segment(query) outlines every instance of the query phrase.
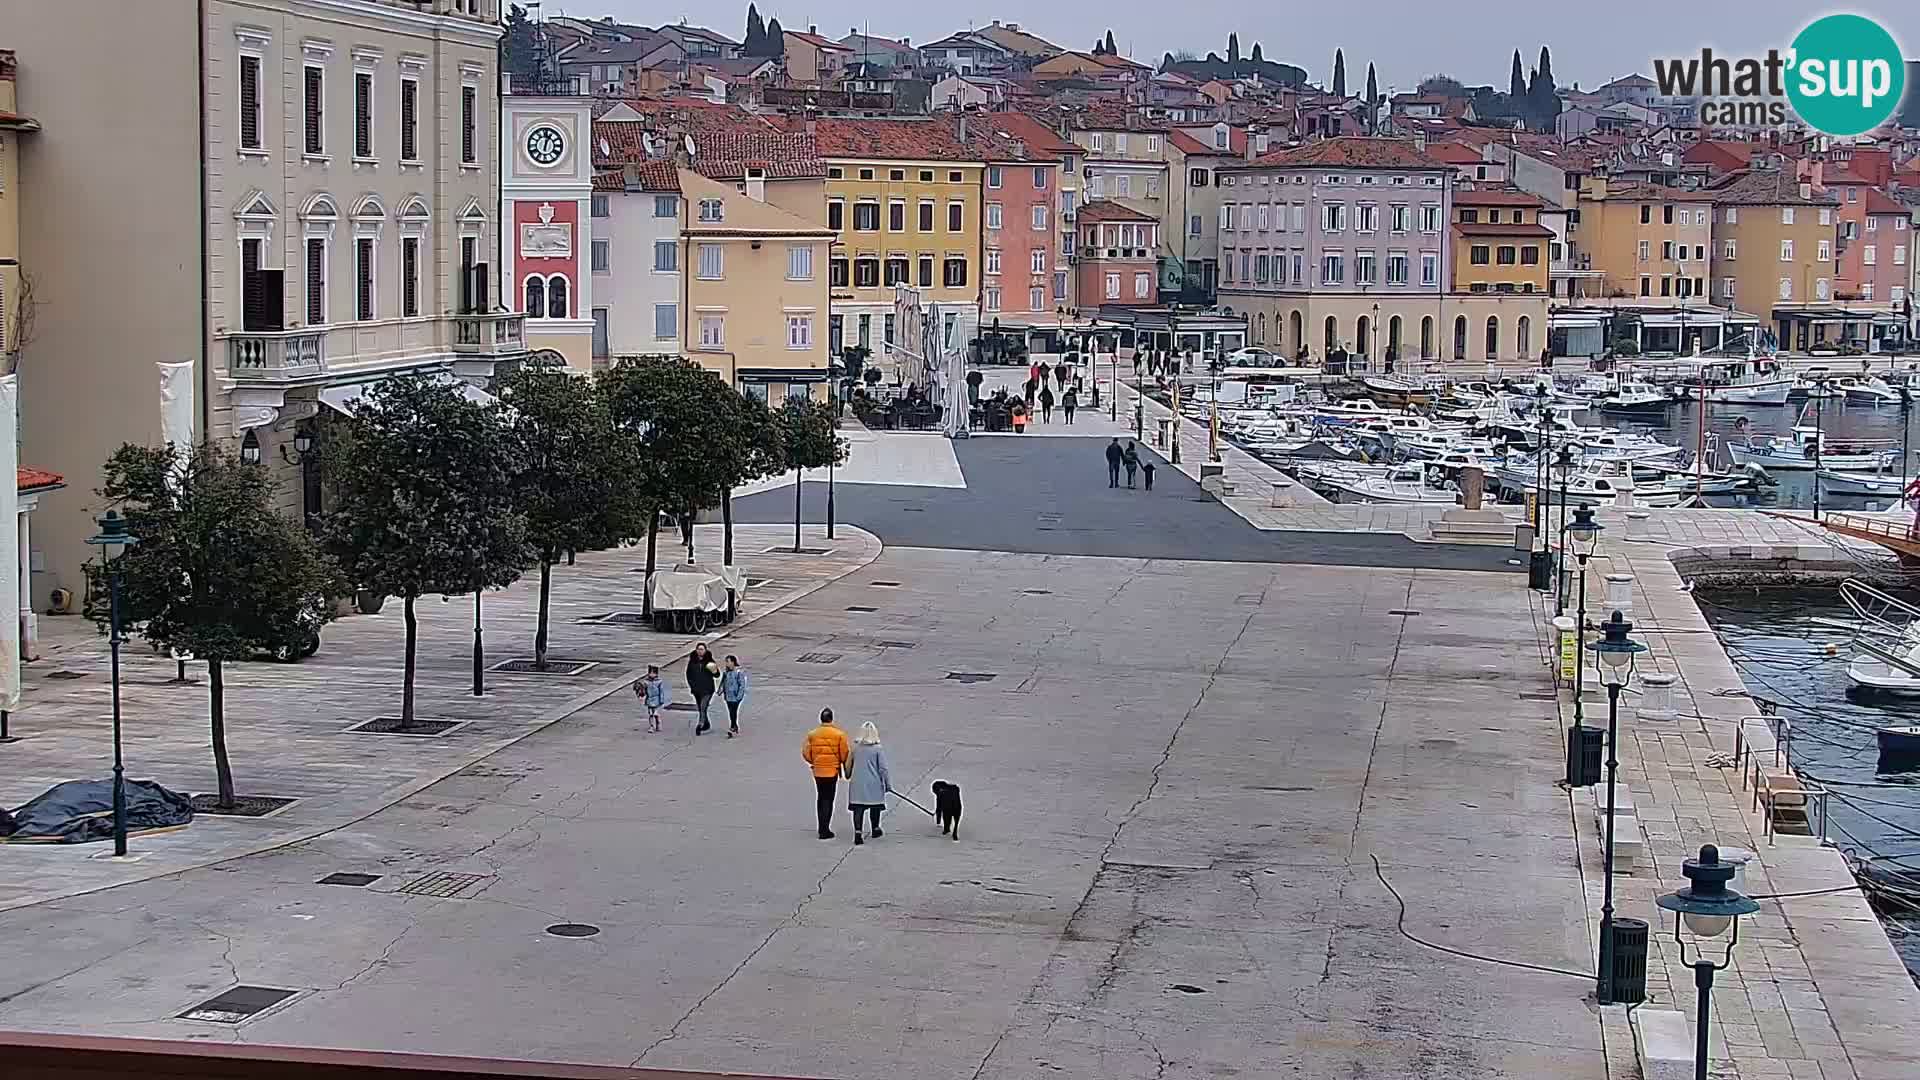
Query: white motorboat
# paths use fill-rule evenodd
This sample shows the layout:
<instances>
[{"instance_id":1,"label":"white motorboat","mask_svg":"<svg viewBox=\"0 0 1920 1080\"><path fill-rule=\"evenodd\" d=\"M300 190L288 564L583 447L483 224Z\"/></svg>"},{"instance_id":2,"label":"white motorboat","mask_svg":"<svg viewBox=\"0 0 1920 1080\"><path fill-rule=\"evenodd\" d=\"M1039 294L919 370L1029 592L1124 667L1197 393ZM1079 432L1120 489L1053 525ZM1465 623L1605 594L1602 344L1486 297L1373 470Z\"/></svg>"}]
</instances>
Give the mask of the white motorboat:
<instances>
[{"instance_id":1,"label":"white motorboat","mask_svg":"<svg viewBox=\"0 0 1920 1080\"><path fill-rule=\"evenodd\" d=\"M1898 404L1901 399L1900 391L1878 377L1869 376L1864 378L1844 377L1835 381L1835 386L1841 390L1847 403L1873 405Z\"/></svg>"},{"instance_id":2,"label":"white motorboat","mask_svg":"<svg viewBox=\"0 0 1920 1080\"><path fill-rule=\"evenodd\" d=\"M1920 693L1920 609L1859 580L1849 579L1841 583L1839 592L1859 619L1851 643L1855 654L1847 669L1849 678L1857 689L1894 693Z\"/></svg>"},{"instance_id":3,"label":"white motorboat","mask_svg":"<svg viewBox=\"0 0 1920 1080\"><path fill-rule=\"evenodd\" d=\"M1635 433L1589 428L1580 430L1571 437L1574 444L1582 448L1585 457L1591 460L1611 460L1641 462L1655 462L1671 460L1685 452L1683 447L1663 443L1653 437Z\"/></svg>"},{"instance_id":4,"label":"white motorboat","mask_svg":"<svg viewBox=\"0 0 1920 1080\"><path fill-rule=\"evenodd\" d=\"M1664 362L1653 370L1669 380L1673 397L1682 401L1704 400L1714 404L1785 405L1794 384L1774 358L1757 355L1751 351L1744 357L1706 357L1697 352L1692 356Z\"/></svg>"},{"instance_id":5,"label":"white motorboat","mask_svg":"<svg viewBox=\"0 0 1920 1080\"><path fill-rule=\"evenodd\" d=\"M1900 475L1889 473L1853 472L1824 468L1815 471L1822 491L1828 494L1888 498L1897 498L1903 494L1906 482Z\"/></svg>"},{"instance_id":6,"label":"white motorboat","mask_svg":"<svg viewBox=\"0 0 1920 1080\"><path fill-rule=\"evenodd\" d=\"M1804 369L1796 375L1789 393L1789 401L1837 398L1844 396L1844 392L1836 385L1836 381L1827 367L1817 366Z\"/></svg>"},{"instance_id":7,"label":"white motorboat","mask_svg":"<svg viewBox=\"0 0 1920 1080\"><path fill-rule=\"evenodd\" d=\"M1601 396L1597 401L1598 408L1603 412L1641 414L1662 413L1673 404L1673 398L1647 382L1630 380L1621 382L1617 388Z\"/></svg>"},{"instance_id":8,"label":"white motorboat","mask_svg":"<svg viewBox=\"0 0 1920 1080\"><path fill-rule=\"evenodd\" d=\"M1866 443L1839 443L1829 440L1816 427L1796 425L1787 436L1757 436L1746 434L1725 443L1727 452L1736 464L1757 464L1770 471L1828 469L1843 472L1876 472L1898 468L1899 451Z\"/></svg>"},{"instance_id":9,"label":"white motorboat","mask_svg":"<svg viewBox=\"0 0 1920 1080\"><path fill-rule=\"evenodd\" d=\"M1337 423L1351 423L1362 420L1372 420L1401 414L1400 410L1383 407L1369 398L1350 398L1318 406L1314 413L1316 419Z\"/></svg>"},{"instance_id":10,"label":"white motorboat","mask_svg":"<svg viewBox=\"0 0 1920 1080\"><path fill-rule=\"evenodd\" d=\"M1683 491L1665 487L1643 488L1627 475L1623 464L1617 463L1585 464L1563 478L1557 468L1548 470L1549 497L1556 502L1562 501L1561 491L1565 491L1565 501L1574 504L1584 503L1600 507L1612 507L1625 495L1633 505L1649 507L1671 507L1692 494L1691 487ZM1537 492L1539 486L1535 463L1529 459L1509 459L1497 474L1504 490L1518 493Z\"/></svg>"},{"instance_id":11,"label":"white motorboat","mask_svg":"<svg viewBox=\"0 0 1920 1080\"><path fill-rule=\"evenodd\" d=\"M1394 467L1383 474L1363 474L1353 473L1327 479L1328 485L1341 495L1351 496L1365 502L1409 504L1444 503L1451 504L1456 501L1456 485L1434 486L1430 481L1427 467L1419 464L1407 464Z\"/></svg>"}]
</instances>

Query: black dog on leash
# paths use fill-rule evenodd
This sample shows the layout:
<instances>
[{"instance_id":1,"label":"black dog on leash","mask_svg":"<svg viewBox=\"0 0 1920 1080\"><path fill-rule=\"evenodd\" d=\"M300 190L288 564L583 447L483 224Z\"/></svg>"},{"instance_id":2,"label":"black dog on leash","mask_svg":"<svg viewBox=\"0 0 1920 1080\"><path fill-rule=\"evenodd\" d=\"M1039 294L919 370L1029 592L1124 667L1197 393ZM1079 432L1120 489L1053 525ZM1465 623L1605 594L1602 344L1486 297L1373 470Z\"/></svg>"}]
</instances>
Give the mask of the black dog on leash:
<instances>
[{"instance_id":1,"label":"black dog on leash","mask_svg":"<svg viewBox=\"0 0 1920 1080\"><path fill-rule=\"evenodd\" d=\"M935 815L940 824L943 835L950 833L953 840L959 840L959 824L962 812L961 792L958 785L943 780L934 782L931 787L935 798Z\"/></svg>"}]
</instances>

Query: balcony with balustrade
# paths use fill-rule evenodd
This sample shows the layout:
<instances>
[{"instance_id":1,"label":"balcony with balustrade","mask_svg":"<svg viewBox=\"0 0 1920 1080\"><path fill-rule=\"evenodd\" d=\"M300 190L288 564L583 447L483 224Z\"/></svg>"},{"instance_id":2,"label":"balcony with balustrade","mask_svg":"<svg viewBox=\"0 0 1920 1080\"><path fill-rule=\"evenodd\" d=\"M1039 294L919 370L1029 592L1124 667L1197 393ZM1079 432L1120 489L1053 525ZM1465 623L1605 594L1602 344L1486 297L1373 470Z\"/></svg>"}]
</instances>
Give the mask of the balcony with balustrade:
<instances>
[{"instance_id":1,"label":"balcony with balustrade","mask_svg":"<svg viewBox=\"0 0 1920 1080\"><path fill-rule=\"evenodd\" d=\"M328 374L325 328L236 332L227 336L227 365L229 377L236 383L255 385L285 385L317 380Z\"/></svg>"},{"instance_id":2,"label":"balcony with balustrade","mask_svg":"<svg viewBox=\"0 0 1920 1080\"><path fill-rule=\"evenodd\" d=\"M486 313L459 314L452 317L454 331L452 349L457 358L468 359L502 360L518 358L526 352L524 315L516 312L498 311Z\"/></svg>"}]
</instances>

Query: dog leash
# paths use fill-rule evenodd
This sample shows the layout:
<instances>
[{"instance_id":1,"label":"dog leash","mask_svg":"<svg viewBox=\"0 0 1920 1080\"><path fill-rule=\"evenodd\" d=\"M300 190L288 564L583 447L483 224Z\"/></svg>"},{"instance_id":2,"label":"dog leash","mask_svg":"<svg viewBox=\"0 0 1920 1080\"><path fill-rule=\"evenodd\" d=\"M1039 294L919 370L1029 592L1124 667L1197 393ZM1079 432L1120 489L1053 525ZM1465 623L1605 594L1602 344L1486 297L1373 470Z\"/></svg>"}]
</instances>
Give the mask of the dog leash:
<instances>
[{"instance_id":1,"label":"dog leash","mask_svg":"<svg viewBox=\"0 0 1920 1080\"><path fill-rule=\"evenodd\" d=\"M922 806L907 796L890 788L887 790L892 794L932 817L937 817L935 813Z\"/></svg>"}]
</instances>

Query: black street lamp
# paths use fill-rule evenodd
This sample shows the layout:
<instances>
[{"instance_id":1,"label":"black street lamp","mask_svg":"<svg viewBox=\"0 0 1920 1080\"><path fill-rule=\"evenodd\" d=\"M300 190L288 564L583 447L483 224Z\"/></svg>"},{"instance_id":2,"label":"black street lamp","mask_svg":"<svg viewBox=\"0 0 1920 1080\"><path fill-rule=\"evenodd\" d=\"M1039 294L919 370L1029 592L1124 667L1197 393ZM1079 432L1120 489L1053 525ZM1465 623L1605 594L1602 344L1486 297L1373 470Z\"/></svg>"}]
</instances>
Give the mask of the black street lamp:
<instances>
[{"instance_id":1,"label":"black street lamp","mask_svg":"<svg viewBox=\"0 0 1920 1080\"><path fill-rule=\"evenodd\" d=\"M476 585L474 596L473 683L472 694L476 697L484 696L484 655L482 621L482 600L483 588Z\"/></svg>"},{"instance_id":2,"label":"black street lamp","mask_svg":"<svg viewBox=\"0 0 1920 1080\"><path fill-rule=\"evenodd\" d=\"M1604 625L1604 638L1588 646L1595 654L1601 677L1609 698L1607 778L1603 864L1603 905L1600 929L1597 992L1599 1004L1612 1004L1618 996L1614 982L1614 937L1613 874L1615 854L1615 797L1618 761L1618 711L1620 695L1630 680L1636 655L1647 650L1645 646L1631 639L1632 624L1617 609Z\"/></svg>"},{"instance_id":3,"label":"black street lamp","mask_svg":"<svg viewBox=\"0 0 1920 1080\"><path fill-rule=\"evenodd\" d=\"M1588 560L1597 546L1599 534L1604 528L1593 519L1593 509L1584 503L1574 513L1574 521L1563 528L1563 562L1566 548L1571 547L1576 555L1578 580L1578 603L1576 609L1576 648L1574 653L1573 722L1569 734L1568 772L1567 781L1570 786L1585 786L1591 783L1585 768L1584 709L1583 695L1586 570Z\"/></svg>"},{"instance_id":4,"label":"black street lamp","mask_svg":"<svg viewBox=\"0 0 1920 1080\"><path fill-rule=\"evenodd\" d=\"M830 455L828 464L829 482L826 509L826 537L830 540L834 539L835 526L834 457L838 455L835 447L835 453Z\"/></svg>"},{"instance_id":5,"label":"black street lamp","mask_svg":"<svg viewBox=\"0 0 1920 1080\"><path fill-rule=\"evenodd\" d=\"M122 716L120 684L120 647L123 641L120 614L121 577L116 557L123 549L136 543L136 538L128 533L125 520L114 510L108 510L98 521L101 532L86 542L101 549L102 568L107 574L109 589L109 617L113 738L112 798L114 854L121 857L127 855L126 811L122 746Z\"/></svg>"},{"instance_id":6,"label":"black street lamp","mask_svg":"<svg viewBox=\"0 0 1920 1080\"><path fill-rule=\"evenodd\" d=\"M1820 521L1821 505L1821 474L1824 437L1823 432L1823 412L1828 383L1824 377L1815 381L1819 394L1816 398L1816 430L1813 447L1814 469L1812 496L1812 513L1814 522Z\"/></svg>"},{"instance_id":7,"label":"black street lamp","mask_svg":"<svg viewBox=\"0 0 1920 1080\"><path fill-rule=\"evenodd\" d=\"M1564 541L1567 527L1568 488L1574 455L1573 445L1569 442L1563 442L1557 461L1560 471L1559 513L1559 529ZM1564 542L1555 567L1559 586L1556 590L1556 617L1565 614L1566 572ZM1544 401L1541 408L1547 407Z\"/></svg>"},{"instance_id":8,"label":"black street lamp","mask_svg":"<svg viewBox=\"0 0 1920 1080\"><path fill-rule=\"evenodd\" d=\"M1675 938L1682 963L1694 970L1697 999L1695 1080L1707 1080L1711 989L1715 972L1731 967L1732 952L1738 941L1738 917L1759 911L1758 903L1728 886L1738 868L1720 861L1717 847L1711 844L1701 847L1698 859L1685 860L1682 871L1689 885L1657 899L1657 907L1675 912ZM1687 944L1681 933L1682 922L1701 940L1718 938L1731 927L1733 932L1719 964L1705 958L1696 941L1694 961L1686 961Z\"/></svg>"},{"instance_id":9,"label":"black street lamp","mask_svg":"<svg viewBox=\"0 0 1920 1080\"><path fill-rule=\"evenodd\" d=\"M238 454L245 464L256 465L262 461L262 451L257 435L254 430L248 429L245 434Z\"/></svg>"}]
</instances>

